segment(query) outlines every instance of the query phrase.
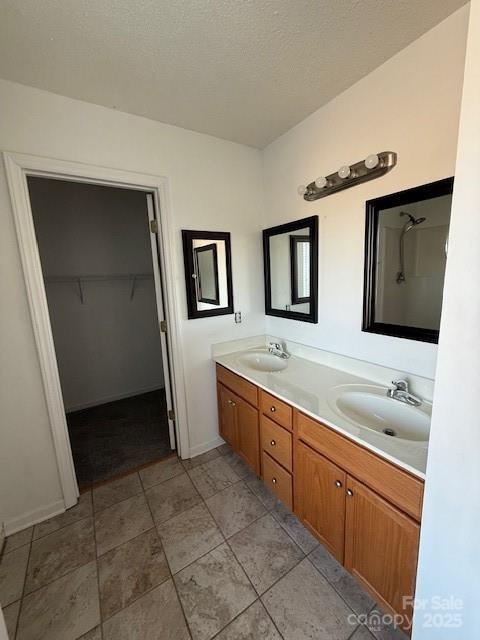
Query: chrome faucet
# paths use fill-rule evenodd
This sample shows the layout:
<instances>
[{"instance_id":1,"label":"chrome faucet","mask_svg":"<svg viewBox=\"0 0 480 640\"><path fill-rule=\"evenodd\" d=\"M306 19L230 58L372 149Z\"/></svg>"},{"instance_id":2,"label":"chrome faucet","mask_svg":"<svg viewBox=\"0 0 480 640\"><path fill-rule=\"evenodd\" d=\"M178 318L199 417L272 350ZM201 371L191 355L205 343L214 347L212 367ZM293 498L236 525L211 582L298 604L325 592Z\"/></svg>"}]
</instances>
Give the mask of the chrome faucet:
<instances>
[{"instance_id":1,"label":"chrome faucet","mask_svg":"<svg viewBox=\"0 0 480 640\"><path fill-rule=\"evenodd\" d=\"M271 354L283 359L287 359L290 358L290 354L287 353L282 345L282 344L274 342L270 342L268 346L268 352Z\"/></svg>"},{"instance_id":2,"label":"chrome faucet","mask_svg":"<svg viewBox=\"0 0 480 640\"><path fill-rule=\"evenodd\" d=\"M409 392L408 383L406 380L397 380L392 382L393 388L388 389L387 393L388 397L413 406L420 406L422 403L421 399L415 396Z\"/></svg>"}]
</instances>

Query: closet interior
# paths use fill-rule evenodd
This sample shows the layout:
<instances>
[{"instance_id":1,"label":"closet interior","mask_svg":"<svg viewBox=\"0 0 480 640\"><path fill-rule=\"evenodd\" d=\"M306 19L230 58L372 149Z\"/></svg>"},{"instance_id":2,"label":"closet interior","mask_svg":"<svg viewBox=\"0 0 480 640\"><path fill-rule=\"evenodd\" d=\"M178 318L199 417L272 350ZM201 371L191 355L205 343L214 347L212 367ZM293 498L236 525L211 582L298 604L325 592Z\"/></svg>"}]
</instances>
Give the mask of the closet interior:
<instances>
[{"instance_id":1,"label":"closet interior","mask_svg":"<svg viewBox=\"0 0 480 640\"><path fill-rule=\"evenodd\" d=\"M78 485L81 489L120 475L171 454L175 445L169 429L165 378L169 367L164 367L158 314L156 294L146 192L137 190L39 177L28 177L28 185L47 299L65 410Z\"/></svg>"}]
</instances>

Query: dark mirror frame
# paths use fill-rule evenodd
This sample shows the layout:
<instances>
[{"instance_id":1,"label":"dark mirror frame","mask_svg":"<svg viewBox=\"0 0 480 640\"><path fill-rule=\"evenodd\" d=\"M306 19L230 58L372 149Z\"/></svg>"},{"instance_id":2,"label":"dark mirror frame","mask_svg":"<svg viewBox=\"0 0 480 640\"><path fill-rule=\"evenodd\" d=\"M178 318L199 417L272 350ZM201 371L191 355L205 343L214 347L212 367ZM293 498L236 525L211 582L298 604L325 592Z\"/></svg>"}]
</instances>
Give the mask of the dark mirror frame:
<instances>
[{"instance_id":1,"label":"dark mirror frame","mask_svg":"<svg viewBox=\"0 0 480 640\"><path fill-rule=\"evenodd\" d=\"M452 194L453 190L454 176L434 182L367 201L366 206L365 253L363 319L362 330L367 332L433 343L438 343L439 331L432 329L375 322L376 290L376 275L378 228L380 211L442 196Z\"/></svg>"},{"instance_id":2,"label":"dark mirror frame","mask_svg":"<svg viewBox=\"0 0 480 640\"><path fill-rule=\"evenodd\" d=\"M268 315L292 319L312 323L318 323L318 216L312 216L303 219L270 228L263 230L264 272L265 294L265 313ZM294 232L305 228L309 229L309 237L311 242L310 259L310 312L309 314L272 308L271 301L270 239L273 236Z\"/></svg>"},{"instance_id":3,"label":"dark mirror frame","mask_svg":"<svg viewBox=\"0 0 480 640\"><path fill-rule=\"evenodd\" d=\"M230 232L224 232L198 231L188 230L182 230L185 275L187 302L188 319L196 319L204 317L233 314L233 294L232 273ZM196 271L194 261L195 257L193 245L193 240L201 240L224 241L225 245L226 272L227 286L227 306L214 309L198 310L197 305L202 300L197 300L197 291L195 280L192 276ZM217 288L218 286L218 269L217 271Z\"/></svg>"},{"instance_id":4,"label":"dark mirror frame","mask_svg":"<svg viewBox=\"0 0 480 640\"><path fill-rule=\"evenodd\" d=\"M194 248L195 264L195 272L197 275L198 301L211 304L220 305L219 292L218 266L217 245L214 243L211 244ZM198 259L200 253L206 252L211 250L213 259L215 295L215 298L208 298L203 295L200 268Z\"/></svg>"}]
</instances>

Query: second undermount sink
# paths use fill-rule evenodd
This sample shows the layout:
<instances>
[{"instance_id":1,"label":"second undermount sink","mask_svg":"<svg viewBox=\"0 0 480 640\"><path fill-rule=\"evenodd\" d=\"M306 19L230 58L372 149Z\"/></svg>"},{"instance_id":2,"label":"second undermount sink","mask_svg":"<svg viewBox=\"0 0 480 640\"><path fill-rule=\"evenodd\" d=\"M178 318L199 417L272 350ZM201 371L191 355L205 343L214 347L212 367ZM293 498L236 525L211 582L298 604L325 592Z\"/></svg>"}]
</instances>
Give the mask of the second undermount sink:
<instances>
[{"instance_id":1,"label":"second undermount sink","mask_svg":"<svg viewBox=\"0 0 480 640\"><path fill-rule=\"evenodd\" d=\"M242 355L238 358L241 363L249 367L258 371L269 372L277 372L286 369L287 365L287 360L262 350L254 350L256 351L251 351Z\"/></svg>"},{"instance_id":2,"label":"second undermount sink","mask_svg":"<svg viewBox=\"0 0 480 640\"><path fill-rule=\"evenodd\" d=\"M415 407L388 397L384 388L366 385L342 385L332 389L329 399L330 406L336 413L357 425L383 434L387 437L393 437L405 440L421 442L428 441L430 426L430 413L426 403L420 407Z\"/></svg>"}]
</instances>

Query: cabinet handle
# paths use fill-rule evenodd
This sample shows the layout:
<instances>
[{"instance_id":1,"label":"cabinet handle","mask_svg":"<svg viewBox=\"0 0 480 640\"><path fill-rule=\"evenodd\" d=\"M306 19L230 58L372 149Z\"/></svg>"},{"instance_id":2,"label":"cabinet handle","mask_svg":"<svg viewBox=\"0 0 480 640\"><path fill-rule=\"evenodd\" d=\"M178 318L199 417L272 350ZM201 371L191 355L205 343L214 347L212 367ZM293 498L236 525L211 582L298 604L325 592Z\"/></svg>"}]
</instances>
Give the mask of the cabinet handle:
<instances>
[{"instance_id":1,"label":"cabinet handle","mask_svg":"<svg viewBox=\"0 0 480 640\"><path fill-rule=\"evenodd\" d=\"M342 482L338 480L336 482L335 480L335 485L337 488L341 488L342 486Z\"/></svg>"},{"instance_id":2,"label":"cabinet handle","mask_svg":"<svg viewBox=\"0 0 480 640\"><path fill-rule=\"evenodd\" d=\"M272 479L272 483L275 484L277 483L277 480L274 476Z\"/></svg>"},{"instance_id":3,"label":"cabinet handle","mask_svg":"<svg viewBox=\"0 0 480 640\"><path fill-rule=\"evenodd\" d=\"M346 494L350 497L352 497L354 495L352 490L351 489L347 489Z\"/></svg>"},{"instance_id":4,"label":"cabinet handle","mask_svg":"<svg viewBox=\"0 0 480 640\"><path fill-rule=\"evenodd\" d=\"M270 409L270 410L272 413L276 412L276 408L275 406L271 406Z\"/></svg>"},{"instance_id":5,"label":"cabinet handle","mask_svg":"<svg viewBox=\"0 0 480 640\"><path fill-rule=\"evenodd\" d=\"M276 442L273 438L270 443L272 445L270 446L275 446L276 444Z\"/></svg>"}]
</instances>

